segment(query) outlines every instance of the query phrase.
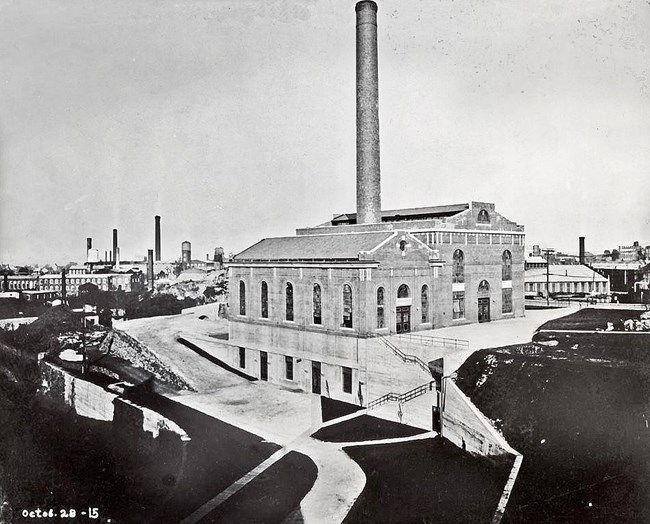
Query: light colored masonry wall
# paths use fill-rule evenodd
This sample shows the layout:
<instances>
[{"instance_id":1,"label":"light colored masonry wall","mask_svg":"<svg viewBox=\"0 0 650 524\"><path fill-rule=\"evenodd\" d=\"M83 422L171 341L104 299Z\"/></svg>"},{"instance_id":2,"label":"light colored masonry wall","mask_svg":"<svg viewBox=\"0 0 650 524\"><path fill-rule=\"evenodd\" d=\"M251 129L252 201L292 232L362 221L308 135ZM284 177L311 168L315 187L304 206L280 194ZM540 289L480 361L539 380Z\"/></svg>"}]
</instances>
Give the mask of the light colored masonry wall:
<instances>
[{"instance_id":1,"label":"light colored masonry wall","mask_svg":"<svg viewBox=\"0 0 650 524\"><path fill-rule=\"evenodd\" d=\"M118 426L113 429L144 435L148 434L152 438L158 438L162 430L166 431L178 437L187 438L186 432L174 422L156 412L144 407L138 406L126 400L119 398L117 394L107 390L100 386L69 374L64 369L40 359L39 366L41 378L40 395L48 400L55 408L64 409L72 408L77 415L98 420L112 422Z\"/></svg>"},{"instance_id":2,"label":"light colored masonry wall","mask_svg":"<svg viewBox=\"0 0 650 524\"><path fill-rule=\"evenodd\" d=\"M518 454L507 442L503 436L493 427L491 423L459 388L452 380L446 379L444 383L445 393L444 407L442 415L442 436L446 438L458 446L470 452L482 455Z\"/></svg>"}]
</instances>

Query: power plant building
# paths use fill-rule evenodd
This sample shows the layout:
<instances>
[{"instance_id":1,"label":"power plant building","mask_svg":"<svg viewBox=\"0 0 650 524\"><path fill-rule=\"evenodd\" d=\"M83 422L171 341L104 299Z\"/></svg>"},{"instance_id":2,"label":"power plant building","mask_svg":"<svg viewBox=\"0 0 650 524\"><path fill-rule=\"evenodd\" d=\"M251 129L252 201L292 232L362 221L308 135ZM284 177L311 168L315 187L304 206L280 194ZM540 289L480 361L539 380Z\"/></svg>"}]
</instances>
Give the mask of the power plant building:
<instances>
[{"instance_id":1,"label":"power plant building","mask_svg":"<svg viewBox=\"0 0 650 524\"><path fill-rule=\"evenodd\" d=\"M265 239L239 253L229 262L230 302L230 364L257 378L328 395L339 400L364 405L373 397L372 353L376 351L377 335L401 334L457 325L524 316L524 228L500 214L493 203L482 202L382 211L380 206L376 3L364 0L357 5L357 213L337 214L331 220L317 226L298 229L295 236Z\"/></svg>"}]
</instances>

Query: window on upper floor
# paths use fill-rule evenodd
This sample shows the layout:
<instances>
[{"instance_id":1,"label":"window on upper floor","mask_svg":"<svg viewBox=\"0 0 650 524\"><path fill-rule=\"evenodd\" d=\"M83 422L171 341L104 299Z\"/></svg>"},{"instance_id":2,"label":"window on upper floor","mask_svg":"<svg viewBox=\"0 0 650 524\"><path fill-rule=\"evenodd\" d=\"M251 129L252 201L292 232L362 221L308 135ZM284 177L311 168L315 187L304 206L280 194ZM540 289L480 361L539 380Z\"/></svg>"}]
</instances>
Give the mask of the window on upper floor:
<instances>
[{"instance_id":1,"label":"window on upper floor","mask_svg":"<svg viewBox=\"0 0 650 524\"><path fill-rule=\"evenodd\" d=\"M462 250L458 249L453 253L452 272L452 283L464 283L464 254Z\"/></svg>"},{"instance_id":2,"label":"window on upper floor","mask_svg":"<svg viewBox=\"0 0 650 524\"><path fill-rule=\"evenodd\" d=\"M246 288L244 281L240 280L239 287L239 314L242 315L246 315L246 293L245 286Z\"/></svg>"},{"instance_id":3,"label":"window on upper floor","mask_svg":"<svg viewBox=\"0 0 650 524\"><path fill-rule=\"evenodd\" d=\"M384 304L384 288L380 286L377 290L376 304L377 308L377 329L385 328Z\"/></svg>"},{"instance_id":4,"label":"window on upper floor","mask_svg":"<svg viewBox=\"0 0 650 524\"><path fill-rule=\"evenodd\" d=\"M504 250L502 257L502 280L507 281L512 280L512 256L509 250Z\"/></svg>"},{"instance_id":5,"label":"window on upper floor","mask_svg":"<svg viewBox=\"0 0 650 524\"><path fill-rule=\"evenodd\" d=\"M343 300L342 323L342 327L351 328L353 327L353 307L352 292L351 288L349 284L345 284L343 287L343 291L342 296Z\"/></svg>"},{"instance_id":6,"label":"window on upper floor","mask_svg":"<svg viewBox=\"0 0 650 524\"><path fill-rule=\"evenodd\" d=\"M285 319L289 321L294 321L294 313L293 290L293 285L289 282L287 282L286 287L285 295L286 301Z\"/></svg>"},{"instance_id":7,"label":"window on upper floor","mask_svg":"<svg viewBox=\"0 0 650 524\"><path fill-rule=\"evenodd\" d=\"M260 298L261 304L261 318L268 318L268 285L265 281L261 281L261 294Z\"/></svg>"},{"instance_id":8,"label":"window on upper floor","mask_svg":"<svg viewBox=\"0 0 650 524\"><path fill-rule=\"evenodd\" d=\"M489 225L490 221L490 218L488 213L485 209L481 209L479 213L478 212L477 222L483 224L488 223Z\"/></svg>"},{"instance_id":9,"label":"window on upper floor","mask_svg":"<svg viewBox=\"0 0 650 524\"><path fill-rule=\"evenodd\" d=\"M313 299L312 297L313 305L313 324L322 324L322 299L321 288L319 284L315 283L313 287Z\"/></svg>"}]
</instances>

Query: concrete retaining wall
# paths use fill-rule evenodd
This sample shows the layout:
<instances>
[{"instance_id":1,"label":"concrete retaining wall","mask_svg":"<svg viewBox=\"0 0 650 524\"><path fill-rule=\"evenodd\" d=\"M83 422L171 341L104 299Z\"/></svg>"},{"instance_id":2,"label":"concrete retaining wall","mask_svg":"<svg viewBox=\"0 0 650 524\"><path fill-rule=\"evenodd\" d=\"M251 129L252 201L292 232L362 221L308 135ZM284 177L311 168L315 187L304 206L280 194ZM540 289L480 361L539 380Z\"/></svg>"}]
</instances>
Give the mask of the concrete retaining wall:
<instances>
[{"instance_id":1,"label":"concrete retaining wall","mask_svg":"<svg viewBox=\"0 0 650 524\"><path fill-rule=\"evenodd\" d=\"M137 405L98 385L72 375L56 365L40 359L39 366L41 378L41 384L38 392L40 396L46 399L50 405L57 409L72 409L77 415L98 420L114 422L114 430L134 436L157 439L164 431L179 439L187 439L186 432L174 422L154 411Z\"/></svg>"},{"instance_id":2,"label":"concrete retaining wall","mask_svg":"<svg viewBox=\"0 0 650 524\"><path fill-rule=\"evenodd\" d=\"M518 455L517 451L512 448L501 434L493 427L491 423L459 388L451 379L444 379L444 405L442 415L442 428L441 435L460 447L470 452L486 456L493 455L509 454Z\"/></svg>"}]
</instances>

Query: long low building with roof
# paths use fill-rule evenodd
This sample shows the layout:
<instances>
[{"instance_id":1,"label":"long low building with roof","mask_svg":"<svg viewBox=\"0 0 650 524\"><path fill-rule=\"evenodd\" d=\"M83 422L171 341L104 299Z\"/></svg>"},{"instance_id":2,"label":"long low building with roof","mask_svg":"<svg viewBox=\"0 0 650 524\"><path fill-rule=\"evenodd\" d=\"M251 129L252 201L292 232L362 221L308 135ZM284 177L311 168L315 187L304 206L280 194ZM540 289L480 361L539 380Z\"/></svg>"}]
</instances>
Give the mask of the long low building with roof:
<instances>
[{"instance_id":1,"label":"long low building with roof","mask_svg":"<svg viewBox=\"0 0 650 524\"><path fill-rule=\"evenodd\" d=\"M546 296L556 294L570 294L605 295L610 293L610 280L589 267L581 264L555 265L548 265L548 272L546 267L526 269L525 274L525 291L527 295Z\"/></svg>"}]
</instances>

